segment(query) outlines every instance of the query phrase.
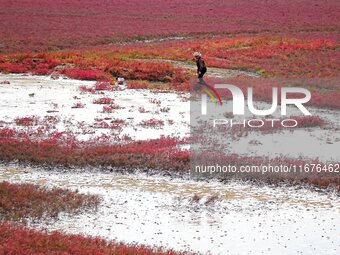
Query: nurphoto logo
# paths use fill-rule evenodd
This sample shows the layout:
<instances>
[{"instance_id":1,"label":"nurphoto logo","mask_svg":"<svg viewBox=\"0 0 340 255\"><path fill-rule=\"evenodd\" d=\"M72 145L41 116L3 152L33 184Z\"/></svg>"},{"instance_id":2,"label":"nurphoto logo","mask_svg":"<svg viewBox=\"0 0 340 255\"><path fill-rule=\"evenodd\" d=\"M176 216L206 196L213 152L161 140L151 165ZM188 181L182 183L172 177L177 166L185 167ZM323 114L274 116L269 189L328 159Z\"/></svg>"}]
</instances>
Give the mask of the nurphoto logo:
<instances>
[{"instance_id":1,"label":"nurphoto logo","mask_svg":"<svg viewBox=\"0 0 340 255\"><path fill-rule=\"evenodd\" d=\"M290 105L294 106L299 109L302 114L309 117L312 114L305 108L304 104L310 101L311 97L311 93L308 89L296 87L284 87L280 88L281 95L280 108L281 109L280 116L287 116L287 106ZM293 119L279 119L268 118L264 119L256 119L244 120L236 122L231 119L213 119L213 127L220 125L241 125L255 128L264 126L265 122L269 122L273 128L276 122L280 122L282 127L296 127L298 124L297 120ZM245 115L246 102L244 93L239 87L229 84L216 84L214 88L210 88L218 98L222 107L223 107L221 99L224 95L217 92L216 89L226 89L230 91L232 95L232 111L233 115L240 116ZM247 105L249 112L256 116L267 116L276 113L279 103L279 88L275 87L272 88L272 100L270 108L266 109L257 109L255 106L253 96L253 87L247 87ZM211 93L201 95L201 115L207 115L208 111L207 103L208 104L207 94L213 99ZM298 98L288 98L288 94L303 95L303 97L299 96Z\"/></svg>"},{"instance_id":2,"label":"nurphoto logo","mask_svg":"<svg viewBox=\"0 0 340 255\"><path fill-rule=\"evenodd\" d=\"M304 115L311 115L309 111L302 105L307 102L311 100L311 95L310 91L304 88L292 87L285 87L281 89L281 116L287 115L287 105L291 104L296 106ZM241 89L234 85L226 84L216 84L215 87L217 89L228 89L232 93L233 101L233 115L245 115L245 98L244 94ZM248 108L250 112L256 115L264 116L272 114L277 110L278 102L278 88L274 87L272 89L272 104L270 109L263 110L255 109L253 98L253 88L249 87L247 95ZM205 115L207 114L207 95L202 93L202 114ZM288 93L298 93L306 95L304 98L292 98L288 99L287 96Z\"/></svg>"}]
</instances>

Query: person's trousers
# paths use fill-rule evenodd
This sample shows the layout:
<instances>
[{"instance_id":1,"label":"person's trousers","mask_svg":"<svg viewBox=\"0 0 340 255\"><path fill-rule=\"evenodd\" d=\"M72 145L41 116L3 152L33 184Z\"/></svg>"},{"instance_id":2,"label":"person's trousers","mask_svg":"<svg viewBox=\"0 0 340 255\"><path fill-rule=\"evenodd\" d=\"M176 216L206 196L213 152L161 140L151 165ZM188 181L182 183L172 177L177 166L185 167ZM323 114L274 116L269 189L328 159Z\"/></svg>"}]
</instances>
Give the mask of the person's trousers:
<instances>
[{"instance_id":1,"label":"person's trousers","mask_svg":"<svg viewBox=\"0 0 340 255\"><path fill-rule=\"evenodd\" d=\"M204 67L200 73L199 72L198 78L203 78L204 75L207 71L206 67L205 69Z\"/></svg>"}]
</instances>

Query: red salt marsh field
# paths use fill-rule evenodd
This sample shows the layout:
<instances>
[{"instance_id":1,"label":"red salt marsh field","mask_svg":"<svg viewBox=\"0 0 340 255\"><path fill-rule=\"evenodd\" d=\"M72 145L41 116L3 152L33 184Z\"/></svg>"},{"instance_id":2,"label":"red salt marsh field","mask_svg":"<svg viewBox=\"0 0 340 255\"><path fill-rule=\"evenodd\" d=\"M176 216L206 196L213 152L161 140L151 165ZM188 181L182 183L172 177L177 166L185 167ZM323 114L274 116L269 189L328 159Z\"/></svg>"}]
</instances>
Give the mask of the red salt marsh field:
<instances>
[{"instance_id":1,"label":"red salt marsh field","mask_svg":"<svg viewBox=\"0 0 340 255\"><path fill-rule=\"evenodd\" d=\"M134 0L125 1L121 0L112 1L108 0L93 1L87 0L54 1L50 0L16 0L10 1L0 0L0 52L10 52L49 49L58 49L80 47L114 42L132 38L159 37L205 33L209 34L230 33L254 33L267 32L276 33L299 32L321 32L327 37L337 37L339 26L338 14L340 10L339 2L335 0L324 1L296 0L281 1L277 0L234 0L226 1L220 0L212 1L198 0L193 2L189 0L148 0L144 1Z\"/></svg>"},{"instance_id":2,"label":"red salt marsh field","mask_svg":"<svg viewBox=\"0 0 340 255\"><path fill-rule=\"evenodd\" d=\"M114 0L60 0L0 0L0 254L185 254L190 253L229 254L338 254L339 198L340 177L337 171L261 175L249 173L244 175L232 174L222 176L222 180L198 181L187 179L191 156L189 147L194 138L190 136L190 84L196 73L192 52L201 51L208 66L207 83L230 83L238 85L244 92L252 85L257 106L267 108L272 99L272 86L287 86L279 81L286 79L310 90L312 98L307 105L313 116L300 116L296 109L289 108L289 117L298 121L298 125L288 130L279 125L250 128L234 127L224 136L226 148L217 159L234 166L269 164L278 165L336 165L339 161L340 135L339 38L339 2L335 0L314 1L306 0L233 0L227 1L181 0ZM114 84L119 75L126 79L125 86ZM233 117L232 112L225 110L224 117ZM222 98L228 107L229 94Z\"/></svg>"}]
</instances>

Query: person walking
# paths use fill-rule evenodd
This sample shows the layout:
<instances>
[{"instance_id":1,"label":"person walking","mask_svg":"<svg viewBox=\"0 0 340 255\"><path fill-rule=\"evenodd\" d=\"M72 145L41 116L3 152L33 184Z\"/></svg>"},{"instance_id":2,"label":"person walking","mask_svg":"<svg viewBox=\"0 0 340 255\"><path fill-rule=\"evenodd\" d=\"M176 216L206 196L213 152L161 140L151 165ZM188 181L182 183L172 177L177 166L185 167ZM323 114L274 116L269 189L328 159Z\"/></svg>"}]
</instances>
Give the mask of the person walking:
<instances>
[{"instance_id":1,"label":"person walking","mask_svg":"<svg viewBox=\"0 0 340 255\"><path fill-rule=\"evenodd\" d=\"M194 88L196 91L199 90L202 85L208 88L215 96L218 100L220 104L221 105L222 105L222 101L220 96L219 94L213 86L211 86L204 81L203 77L207 71L207 68L204 59L202 58L202 54L199 52L194 52L193 55L195 57L197 66L197 73L199 81L198 83ZM199 83L199 86L196 86L198 85Z\"/></svg>"},{"instance_id":2,"label":"person walking","mask_svg":"<svg viewBox=\"0 0 340 255\"><path fill-rule=\"evenodd\" d=\"M205 84L203 77L207 71L207 68L204 59L202 58L202 54L199 52L194 52L193 55L195 57L197 68L197 73L200 84L201 83Z\"/></svg>"}]
</instances>

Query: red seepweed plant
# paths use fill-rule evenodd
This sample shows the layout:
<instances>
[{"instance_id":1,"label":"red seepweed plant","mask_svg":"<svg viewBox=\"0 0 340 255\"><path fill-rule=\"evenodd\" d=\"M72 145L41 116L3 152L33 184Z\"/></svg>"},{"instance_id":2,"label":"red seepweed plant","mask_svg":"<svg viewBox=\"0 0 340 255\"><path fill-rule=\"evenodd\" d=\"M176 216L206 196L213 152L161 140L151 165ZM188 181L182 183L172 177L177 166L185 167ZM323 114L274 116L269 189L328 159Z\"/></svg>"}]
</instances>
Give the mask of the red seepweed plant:
<instances>
[{"instance_id":1,"label":"red seepweed plant","mask_svg":"<svg viewBox=\"0 0 340 255\"><path fill-rule=\"evenodd\" d=\"M0 222L0 253L3 254L75 254L90 255L94 254L101 255L109 255L113 254L126 255L132 255L136 254L143 255L181 255L190 254L192 253L181 252L177 252L158 247L149 247L141 245L127 244L106 241L96 237L85 237L81 235L73 235L55 231L49 233L44 230L39 231L7 222Z\"/></svg>"},{"instance_id":2,"label":"red seepweed plant","mask_svg":"<svg viewBox=\"0 0 340 255\"><path fill-rule=\"evenodd\" d=\"M160 120L152 118L152 119L147 120L143 120L140 124L141 126L146 127L160 128L160 127L164 126L164 121L162 120Z\"/></svg>"},{"instance_id":3,"label":"red seepweed plant","mask_svg":"<svg viewBox=\"0 0 340 255\"><path fill-rule=\"evenodd\" d=\"M38 121L38 118L35 116L31 116L33 117L23 117L17 118L15 119L15 123L20 126L33 126L37 125Z\"/></svg>"},{"instance_id":4,"label":"red seepweed plant","mask_svg":"<svg viewBox=\"0 0 340 255\"><path fill-rule=\"evenodd\" d=\"M71 107L76 109L77 108L84 108L85 106L86 105L80 102L77 102L75 103L73 103L75 104Z\"/></svg>"},{"instance_id":5,"label":"red seepweed plant","mask_svg":"<svg viewBox=\"0 0 340 255\"><path fill-rule=\"evenodd\" d=\"M104 90L109 91L114 90L114 87L108 82L97 82L94 86L94 90L99 91L106 91Z\"/></svg>"},{"instance_id":6,"label":"red seepweed plant","mask_svg":"<svg viewBox=\"0 0 340 255\"><path fill-rule=\"evenodd\" d=\"M181 173L188 171L190 162L191 152L187 150L180 149L180 144L187 144L188 141L167 137L163 137L154 140L140 141L131 141L127 136L126 143L118 144L113 144L107 141L111 137L105 136L84 142L78 141L72 133L52 133L48 138L37 140L31 139L36 135L30 131L19 131L12 129L0 129L0 160L7 161L17 160L20 162L39 164L73 166L108 166L119 167L127 169L156 169ZM281 180L311 183L318 186L323 186L334 185L340 188L340 178L335 175L319 173L305 174L298 175L294 173L290 175L286 174L282 176L274 174L270 175L253 175L237 176L241 178L257 180L258 179L272 182L276 182ZM214 162L221 162L236 166L245 165L277 164L278 165L303 165L307 162L302 159L292 159L281 157L271 159L259 157L247 157L234 154L230 155L220 154ZM201 159L208 157L209 160L215 160L216 154L202 153ZM221 178L232 178L232 175L226 175ZM316 164L321 162L314 161Z\"/></svg>"},{"instance_id":7,"label":"red seepweed plant","mask_svg":"<svg viewBox=\"0 0 340 255\"><path fill-rule=\"evenodd\" d=\"M79 85L79 90L83 92L87 92L92 94L96 94L96 90L94 88L85 86L86 85L81 85L80 87Z\"/></svg>"},{"instance_id":8,"label":"red seepweed plant","mask_svg":"<svg viewBox=\"0 0 340 255\"><path fill-rule=\"evenodd\" d=\"M97 139L93 138L92 140L85 142L78 141L71 132L53 132L46 138L41 138L38 140L32 139L38 135L32 131L19 131L12 129L0 129L0 160L10 161L16 159L20 161L43 164L80 165L80 166L91 165L105 165L120 166L130 168L136 167L153 168L183 169L186 164L187 152L180 150L177 146L180 141L174 138L163 137L155 140L136 142L133 141L126 144L113 144L108 141L110 137L102 138L99 143ZM98 120L98 124L105 128L119 129L124 123L118 120L109 123Z\"/></svg>"},{"instance_id":9,"label":"red seepweed plant","mask_svg":"<svg viewBox=\"0 0 340 255\"><path fill-rule=\"evenodd\" d=\"M108 79L108 76L104 73L97 69L91 69L73 68L69 68L61 70L61 73L71 78L83 80L95 80Z\"/></svg>"},{"instance_id":10,"label":"red seepweed plant","mask_svg":"<svg viewBox=\"0 0 340 255\"><path fill-rule=\"evenodd\" d=\"M99 204L100 200L97 196L81 194L71 191L58 188L49 189L30 184L13 184L6 182L0 182L0 210L2 219L16 221L24 222L28 219L38 219L52 217L57 217L62 212L75 213L86 208L95 208Z\"/></svg>"},{"instance_id":11,"label":"red seepweed plant","mask_svg":"<svg viewBox=\"0 0 340 255\"><path fill-rule=\"evenodd\" d=\"M114 99L106 97L102 98L99 98L94 100L93 103L96 104L104 104L109 105L113 104L114 100Z\"/></svg>"},{"instance_id":12,"label":"red seepweed plant","mask_svg":"<svg viewBox=\"0 0 340 255\"><path fill-rule=\"evenodd\" d=\"M134 39L143 40L168 37L178 38L200 34L216 35L226 33L231 34L250 33L259 33L263 32L272 33L279 31L283 33L292 32L299 32L303 38L307 34L323 33L331 37L336 32L338 12L335 0L326 1L321 5L314 6L307 0L296 1L292 0L287 0L283 5L281 0L266 1L262 0L255 2L244 1L234 2L218 0L209 3L208 9L205 0L196 0L195 5L195 12L187 11L187 3L180 0L171 1L173 5L166 4L161 0L153 0L152 4L137 0L131 0L128 5L123 2L95 2L88 0L79 1L70 0L66 7L62 2L49 0L43 2L35 1L27 3L17 0L2 2L3 19L7 21L0 32L0 37L4 41L0 46L0 52L22 52L44 50L58 50L76 47L84 48L88 46L110 44L114 41L123 41ZM105 18L98 19L91 14L100 12ZM127 15L117 18L116 13L123 12ZM16 9L21 9L21 15L17 15ZM77 15L72 14L71 10L77 10ZM37 13L41 14L33 19L31 17ZM227 15L229 22L224 22ZM206 17L203 23L201 17ZM79 17L83 19L79 23ZM132 23L130 17L134 17ZM323 17L321 23L319 17ZM58 23L52 22L58 19ZM136 12L141 14L136 16Z\"/></svg>"},{"instance_id":13,"label":"red seepweed plant","mask_svg":"<svg viewBox=\"0 0 340 255\"><path fill-rule=\"evenodd\" d=\"M125 108L124 107L117 105L119 104L112 103L111 104L105 105L103 107L102 112L105 113L111 113L115 111L113 110L121 109Z\"/></svg>"}]
</instances>

